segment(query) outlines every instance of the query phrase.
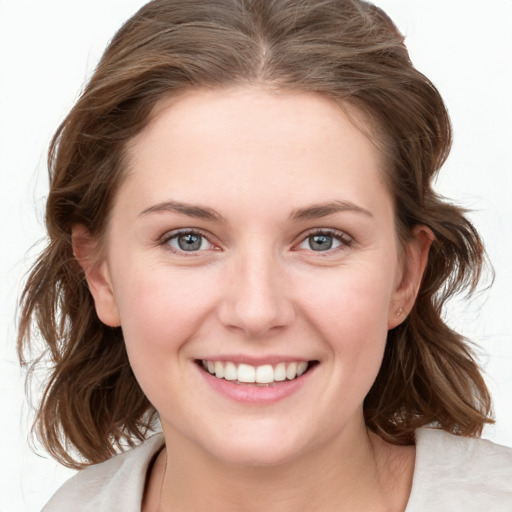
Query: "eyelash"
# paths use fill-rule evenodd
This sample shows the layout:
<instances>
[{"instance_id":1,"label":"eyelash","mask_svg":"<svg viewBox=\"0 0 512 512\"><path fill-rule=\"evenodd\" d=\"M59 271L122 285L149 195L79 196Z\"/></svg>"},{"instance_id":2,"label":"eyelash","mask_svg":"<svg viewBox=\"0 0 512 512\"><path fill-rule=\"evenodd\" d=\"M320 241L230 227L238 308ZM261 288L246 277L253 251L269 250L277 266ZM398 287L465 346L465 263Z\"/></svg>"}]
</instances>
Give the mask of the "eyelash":
<instances>
[{"instance_id":1,"label":"eyelash","mask_svg":"<svg viewBox=\"0 0 512 512\"><path fill-rule=\"evenodd\" d=\"M203 252L201 251L193 251L179 250L171 246L170 243L172 240L184 235L197 235L203 238L211 246L215 246L210 240L210 235L202 230L195 228L185 228L166 233L160 240L159 244L165 247L165 249L175 254L182 256L189 257L194 256L194 253Z\"/></svg>"},{"instance_id":2,"label":"eyelash","mask_svg":"<svg viewBox=\"0 0 512 512\"><path fill-rule=\"evenodd\" d=\"M335 229L315 228L302 234L299 242L291 249L295 251L300 250L297 247L305 242L310 238L316 236L324 236L331 237L341 243L338 247L328 249L324 251L315 251L312 249L306 249L320 257L324 256L348 249L352 246L353 240L350 236L343 232ZM197 235L203 238L210 246L217 247L210 240L210 235L202 230L194 228L184 228L167 233L159 240L159 244L163 246L172 253L187 257L192 257L198 253L203 252L202 250L192 251L180 250L171 246L170 242L180 236L187 235Z\"/></svg>"},{"instance_id":3,"label":"eyelash","mask_svg":"<svg viewBox=\"0 0 512 512\"><path fill-rule=\"evenodd\" d=\"M341 243L339 246L334 248L330 248L324 251L315 251L312 249L306 249L309 251L317 254L315 256L326 257L335 253L346 250L351 247L353 243L353 239L348 235L345 232L330 228L316 228L302 234L300 242L293 247L296 247L304 243L310 238L316 236L326 236L331 237Z\"/></svg>"}]
</instances>

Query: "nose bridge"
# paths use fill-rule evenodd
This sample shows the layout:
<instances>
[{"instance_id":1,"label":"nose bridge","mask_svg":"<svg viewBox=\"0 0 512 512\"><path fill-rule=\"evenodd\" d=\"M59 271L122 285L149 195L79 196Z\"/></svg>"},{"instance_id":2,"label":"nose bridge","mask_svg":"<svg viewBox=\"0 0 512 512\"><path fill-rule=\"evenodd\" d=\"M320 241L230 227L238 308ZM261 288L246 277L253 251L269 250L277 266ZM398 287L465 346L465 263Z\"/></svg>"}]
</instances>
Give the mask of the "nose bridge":
<instances>
[{"instance_id":1,"label":"nose bridge","mask_svg":"<svg viewBox=\"0 0 512 512\"><path fill-rule=\"evenodd\" d=\"M252 246L240 252L233 262L229 291L225 300L224 323L232 327L236 327L244 331L249 336L262 336L270 330L287 325L293 316L293 307L286 293L285 274L282 262L272 248L261 246L257 247Z\"/></svg>"}]
</instances>

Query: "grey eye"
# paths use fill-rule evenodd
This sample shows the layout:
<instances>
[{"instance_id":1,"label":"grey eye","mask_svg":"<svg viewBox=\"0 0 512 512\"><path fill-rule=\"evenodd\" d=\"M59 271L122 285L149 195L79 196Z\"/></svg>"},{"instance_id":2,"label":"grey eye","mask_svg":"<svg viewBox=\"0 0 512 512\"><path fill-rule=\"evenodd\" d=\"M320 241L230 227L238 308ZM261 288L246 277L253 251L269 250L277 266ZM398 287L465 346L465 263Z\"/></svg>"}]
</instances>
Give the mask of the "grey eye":
<instances>
[{"instance_id":1,"label":"grey eye","mask_svg":"<svg viewBox=\"0 0 512 512\"><path fill-rule=\"evenodd\" d=\"M317 252L323 252L338 248L343 245L347 245L349 241L344 241L341 235L319 232L321 233L315 233L311 235L306 237L301 243L298 248L302 249L311 250Z\"/></svg>"},{"instance_id":2,"label":"grey eye","mask_svg":"<svg viewBox=\"0 0 512 512\"><path fill-rule=\"evenodd\" d=\"M206 249L209 245L206 239L201 235L197 233L182 233L177 235L176 235L169 240L169 245L175 249L188 252L201 250L202 249Z\"/></svg>"},{"instance_id":3,"label":"grey eye","mask_svg":"<svg viewBox=\"0 0 512 512\"><path fill-rule=\"evenodd\" d=\"M330 235L319 234L317 235L313 235L308 237L308 243L310 248L315 251L322 251L332 249L334 240Z\"/></svg>"}]
</instances>

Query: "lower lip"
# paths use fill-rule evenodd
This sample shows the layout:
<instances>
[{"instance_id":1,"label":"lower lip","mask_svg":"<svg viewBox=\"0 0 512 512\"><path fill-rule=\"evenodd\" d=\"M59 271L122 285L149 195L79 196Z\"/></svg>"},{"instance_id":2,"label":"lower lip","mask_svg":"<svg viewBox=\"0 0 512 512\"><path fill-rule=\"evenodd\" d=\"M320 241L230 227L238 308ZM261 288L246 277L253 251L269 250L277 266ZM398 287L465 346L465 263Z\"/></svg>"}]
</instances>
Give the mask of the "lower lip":
<instances>
[{"instance_id":1,"label":"lower lip","mask_svg":"<svg viewBox=\"0 0 512 512\"><path fill-rule=\"evenodd\" d=\"M271 404L286 398L298 392L309 380L316 367L316 365L301 376L292 380L274 383L267 386L262 386L247 384L239 384L235 382L217 378L196 365L198 371L209 385L217 392L237 402L259 405Z\"/></svg>"}]
</instances>

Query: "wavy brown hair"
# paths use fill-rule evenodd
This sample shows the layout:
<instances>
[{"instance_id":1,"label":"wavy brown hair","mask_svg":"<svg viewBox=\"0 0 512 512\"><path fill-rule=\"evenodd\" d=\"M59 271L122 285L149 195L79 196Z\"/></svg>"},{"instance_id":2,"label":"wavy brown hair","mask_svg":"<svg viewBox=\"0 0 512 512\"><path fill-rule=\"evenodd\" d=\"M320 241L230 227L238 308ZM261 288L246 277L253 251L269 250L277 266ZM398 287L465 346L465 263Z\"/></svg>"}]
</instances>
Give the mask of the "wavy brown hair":
<instances>
[{"instance_id":1,"label":"wavy brown hair","mask_svg":"<svg viewBox=\"0 0 512 512\"><path fill-rule=\"evenodd\" d=\"M451 141L450 123L444 103L434 85L411 64L402 36L382 10L358 0L153 0L132 17L113 38L81 96L54 136L49 152L50 188L46 212L48 245L34 265L22 294L18 341L20 360L32 371L41 363L50 366L35 424L37 434L51 454L67 466L77 467L106 460L125 445L144 439L157 414L141 390L130 368L120 328L112 328L100 323L81 267L72 254L71 226L81 223L100 240L107 224L113 199L123 177L126 144L148 124L154 107L163 99L194 88L219 88L236 85L263 85L285 90L311 91L325 96L364 115L387 159L387 180L394 199L398 238L405 242L416 224L428 226L435 236L419 295L406 321L389 332L382 368L363 405L367 426L389 442L403 444L414 443L414 430L429 423L456 434L476 436L490 420L490 397L467 340L447 326L442 317L443 305L454 294L477 287L485 253L478 233L465 216L465 212L436 195L430 184L448 155ZM45 347L39 352L35 349L34 331L41 333Z\"/></svg>"}]
</instances>

